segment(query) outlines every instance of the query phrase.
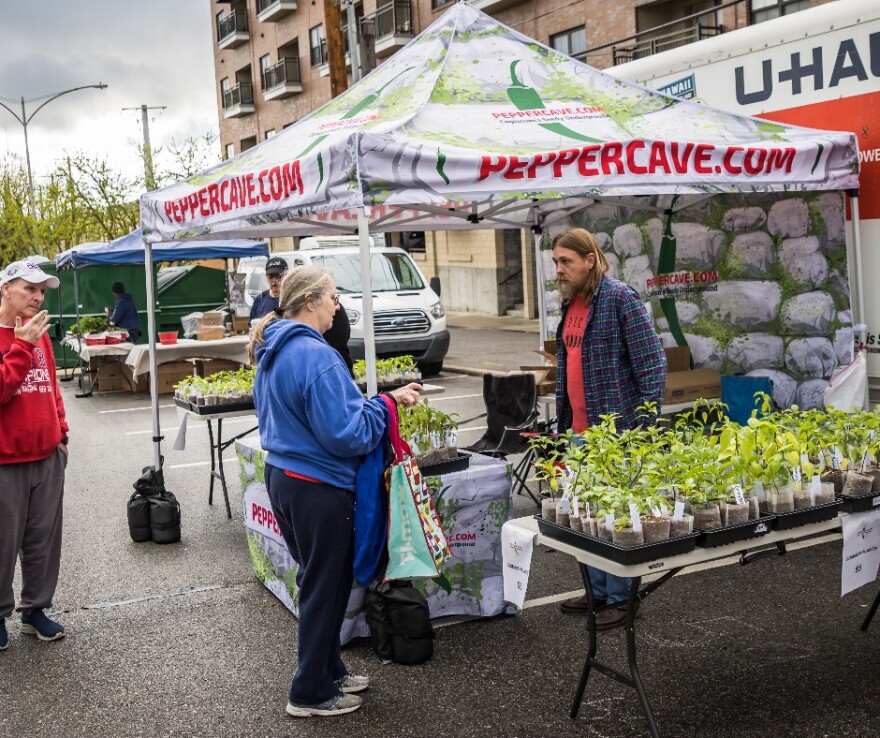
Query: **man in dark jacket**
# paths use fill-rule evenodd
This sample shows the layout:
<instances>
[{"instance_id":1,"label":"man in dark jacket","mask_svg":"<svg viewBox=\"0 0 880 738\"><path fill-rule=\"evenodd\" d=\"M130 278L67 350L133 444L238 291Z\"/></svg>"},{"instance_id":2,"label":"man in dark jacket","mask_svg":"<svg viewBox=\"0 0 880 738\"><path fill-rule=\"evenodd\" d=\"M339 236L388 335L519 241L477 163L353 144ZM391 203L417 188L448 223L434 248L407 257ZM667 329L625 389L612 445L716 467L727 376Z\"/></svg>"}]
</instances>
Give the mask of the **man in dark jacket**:
<instances>
[{"instance_id":1,"label":"man in dark jacket","mask_svg":"<svg viewBox=\"0 0 880 738\"><path fill-rule=\"evenodd\" d=\"M269 287L254 299L250 314L250 323L261 318L278 307L282 279L288 271L288 265L285 259L278 257L270 257L266 264L265 272ZM348 347L348 342L350 338L350 323L345 309L339 309L334 313L332 326L323 335L328 344L338 352L349 369L349 373L353 373L353 362Z\"/></svg>"},{"instance_id":2,"label":"man in dark jacket","mask_svg":"<svg viewBox=\"0 0 880 738\"><path fill-rule=\"evenodd\" d=\"M126 329L131 343L136 342L140 335L140 320L138 312L131 294L126 292L123 282L115 282L110 289L117 299L113 308L108 307L104 308L109 320L113 325Z\"/></svg>"},{"instance_id":3,"label":"man in dark jacket","mask_svg":"<svg viewBox=\"0 0 880 738\"><path fill-rule=\"evenodd\" d=\"M572 429L576 434L599 422L602 415L615 413L617 428L631 429L643 421L636 410L646 402L654 403L659 410L663 401L666 378L666 361L663 349L643 302L635 289L607 275L609 263L593 235L583 229L575 228L554 237L552 254L564 311L557 332L557 374L556 403L559 433ZM630 579L612 575L593 567L586 567L597 604L625 603L630 591ZM623 626L626 612L618 607L599 612L596 616L596 629L603 630ZM563 612L584 613L588 607L586 595L560 603Z\"/></svg>"}]
</instances>

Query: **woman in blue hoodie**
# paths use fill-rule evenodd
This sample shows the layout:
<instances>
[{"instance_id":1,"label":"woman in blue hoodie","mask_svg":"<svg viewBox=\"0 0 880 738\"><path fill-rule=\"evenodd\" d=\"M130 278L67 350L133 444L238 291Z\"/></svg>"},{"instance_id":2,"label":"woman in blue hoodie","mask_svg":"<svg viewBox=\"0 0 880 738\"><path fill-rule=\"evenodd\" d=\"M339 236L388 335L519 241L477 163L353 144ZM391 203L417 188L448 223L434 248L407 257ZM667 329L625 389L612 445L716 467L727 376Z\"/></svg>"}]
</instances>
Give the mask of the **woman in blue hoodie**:
<instances>
[{"instance_id":1,"label":"woman in blue hoodie","mask_svg":"<svg viewBox=\"0 0 880 738\"><path fill-rule=\"evenodd\" d=\"M266 315L253 329L248 350L251 363L257 365L254 393L262 447L267 451L265 479L274 514L292 556L298 563L299 610L298 667L290 689L287 712L294 717L331 716L352 712L362 705L358 693L368 688L369 678L349 674L340 655L340 634L353 579L353 516L356 473L363 457L380 443L389 418L383 398L364 399L339 354L321 336L330 328L340 300L330 271L310 264L289 272L282 282L278 308ZM412 384L389 393L398 404L410 406L418 402L420 385Z\"/></svg>"}]
</instances>

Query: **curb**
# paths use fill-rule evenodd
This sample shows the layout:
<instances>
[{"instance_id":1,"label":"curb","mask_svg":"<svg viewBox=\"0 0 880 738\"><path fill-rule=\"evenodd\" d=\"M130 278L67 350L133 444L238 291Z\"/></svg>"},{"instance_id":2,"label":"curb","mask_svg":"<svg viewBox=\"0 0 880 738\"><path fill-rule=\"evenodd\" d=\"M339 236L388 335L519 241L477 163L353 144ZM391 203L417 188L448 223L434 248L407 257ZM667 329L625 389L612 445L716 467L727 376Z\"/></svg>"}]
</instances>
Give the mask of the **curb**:
<instances>
[{"instance_id":1,"label":"curb","mask_svg":"<svg viewBox=\"0 0 880 738\"><path fill-rule=\"evenodd\" d=\"M509 372L485 368L473 367L465 367L452 364L448 364L444 363L443 371L447 371L457 373L475 376L481 376L484 374L488 374L496 376L508 376Z\"/></svg>"}]
</instances>

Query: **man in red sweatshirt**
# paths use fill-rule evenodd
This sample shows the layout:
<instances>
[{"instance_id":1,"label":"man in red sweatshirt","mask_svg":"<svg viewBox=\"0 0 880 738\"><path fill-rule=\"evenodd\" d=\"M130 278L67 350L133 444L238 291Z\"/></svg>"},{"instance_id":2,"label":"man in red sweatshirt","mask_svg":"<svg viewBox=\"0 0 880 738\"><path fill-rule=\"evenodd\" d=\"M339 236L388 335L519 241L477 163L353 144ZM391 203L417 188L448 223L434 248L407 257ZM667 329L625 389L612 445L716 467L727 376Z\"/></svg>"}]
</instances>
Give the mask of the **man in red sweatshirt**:
<instances>
[{"instance_id":1,"label":"man in red sweatshirt","mask_svg":"<svg viewBox=\"0 0 880 738\"><path fill-rule=\"evenodd\" d=\"M57 378L53 350L47 331L49 326L49 313L41 309L47 289L59 287L59 279L43 272L35 260L27 259L12 263L0 272L0 651L8 646L6 623L14 608L13 580L17 558L21 559L22 589L18 609L21 614L21 633L35 635L41 642L64 638L64 627L46 616L43 610L51 606L59 573L62 530L62 502L67 453L68 427Z\"/></svg>"}]
</instances>

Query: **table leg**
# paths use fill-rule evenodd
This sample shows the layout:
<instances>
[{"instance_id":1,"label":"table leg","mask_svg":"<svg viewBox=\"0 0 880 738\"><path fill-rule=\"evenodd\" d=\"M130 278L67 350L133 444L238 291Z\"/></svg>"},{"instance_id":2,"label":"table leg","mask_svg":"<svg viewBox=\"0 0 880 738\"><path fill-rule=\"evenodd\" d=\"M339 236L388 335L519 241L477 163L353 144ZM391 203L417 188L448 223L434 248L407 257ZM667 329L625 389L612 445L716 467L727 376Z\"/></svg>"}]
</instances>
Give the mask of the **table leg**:
<instances>
[{"instance_id":1,"label":"table leg","mask_svg":"<svg viewBox=\"0 0 880 738\"><path fill-rule=\"evenodd\" d=\"M633 578L631 582L630 594L627 603L626 621L625 625L628 663L632 681L642 707L650 731L653 738L659 738L659 733L655 723L648 699L643 686L637 661L634 621L639 603L639 590L642 578Z\"/></svg>"},{"instance_id":2,"label":"table leg","mask_svg":"<svg viewBox=\"0 0 880 738\"><path fill-rule=\"evenodd\" d=\"M224 468L223 453L225 449L230 443L224 444L222 440L222 418L218 419L217 444L217 454L218 458L217 462L219 470L219 477L224 496L228 519L232 519L231 510L228 494L228 490L225 478Z\"/></svg>"},{"instance_id":3,"label":"table leg","mask_svg":"<svg viewBox=\"0 0 880 738\"><path fill-rule=\"evenodd\" d=\"M570 718L576 718L580 707L597 650L597 634L595 621L594 602L593 593L588 571L586 565L580 564L581 573L584 584L587 600L588 650L575 696L570 712Z\"/></svg>"},{"instance_id":4,"label":"table leg","mask_svg":"<svg viewBox=\"0 0 880 738\"><path fill-rule=\"evenodd\" d=\"M867 631L868 628L872 620L875 615L877 610L880 605L880 591L879 589L877 595L861 627L862 631Z\"/></svg>"},{"instance_id":5,"label":"table leg","mask_svg":"<svg viewBox=\"0 0 880 738\"><path fill-rule=\"evenodd\" d=\"M91 397L98 379L98 370L86 369L84 364L80 368L80 372L78 382L81 391L73 395L77 398Z\"/></svg>"},{"instance_id":6,"label":"table leg","mask_svg":"<svg viewBox=\"0 0 880 738\"><path fill-rule=\"evenodd\" d=\"M209 498L208 502L211 506L213 503L213 492L215 479L217 476L215 458L215 451L217 447L214 442L213 427L213 421L210 419L206 419L209 436L210 457L211 465L210 475Z\"/></svg>"}]
</instances>

